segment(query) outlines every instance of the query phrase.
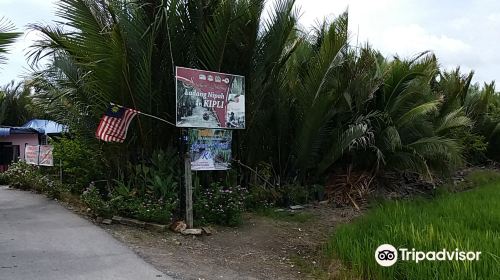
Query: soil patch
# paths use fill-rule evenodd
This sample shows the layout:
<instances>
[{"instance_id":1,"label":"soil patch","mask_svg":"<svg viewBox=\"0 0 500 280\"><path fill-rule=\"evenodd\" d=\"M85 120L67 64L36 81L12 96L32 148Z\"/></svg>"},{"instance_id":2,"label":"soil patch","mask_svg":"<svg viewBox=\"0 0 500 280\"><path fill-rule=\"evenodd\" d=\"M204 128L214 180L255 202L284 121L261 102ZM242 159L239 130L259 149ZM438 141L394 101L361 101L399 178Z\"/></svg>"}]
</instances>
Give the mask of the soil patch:
<instances>
[{"instance_id":1,"label":"soil patch","mask_svg":"<svg viewBox=\"0 0 500 280\"><path fill-rule=\"evenodd\" d=\"M301 261L319 265L318 251L336 225L347 222L361 213L351 208L335 209L327 205L323 205L303 210L297 213L307 213L311 217L306 221L300 222L280 217L271 218L256 214L246 214L243 225L237 228L213 227L213 234L209 236L196 237L192 236L184 236L171 232L159 233L137 228L120 225L100 225L119 240L126 244L147 261L165 273L175 278L182 279L312 279L299 269L293 260L298 257Z\"/></svg>"}]
</instances>

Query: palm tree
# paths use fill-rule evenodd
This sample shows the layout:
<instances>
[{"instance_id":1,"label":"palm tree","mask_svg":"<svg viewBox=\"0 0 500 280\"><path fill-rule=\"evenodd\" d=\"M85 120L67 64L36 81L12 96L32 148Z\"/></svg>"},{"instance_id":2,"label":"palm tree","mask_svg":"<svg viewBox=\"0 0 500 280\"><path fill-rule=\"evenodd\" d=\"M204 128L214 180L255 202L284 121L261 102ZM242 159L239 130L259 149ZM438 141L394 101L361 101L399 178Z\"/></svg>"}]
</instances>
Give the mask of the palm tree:
<instances>
[{"instance_id":1,"label":"palm tree","mask_svg":"<svg viewBox=\"0 0 500 280\"><path fill-rule=\"evenodd\" d=\"M8 51L8 47L15 42L15 40L20 34L21 33L13 32L14 28L13 24L12 24L7 20L4 18L0 18L0 64L1 64L5 63L6 59L5 55Z\"/></svg>"},{"instance_id":2,"label":"palm tree","mask_svg":"<svg viewBox=\"0 0 500 280\"><path fill-rule=\"evenodd\" d=\"M36 88L38 99L60 122L69 123L91 138L100 117L110 101L174 121L175 99L174 66L184 66L244 75L246 79L247 101L247 131L236 133L237 157L255 163L261 159L252 159L255 150L266 150L281 146L271 134L262 141L257 137L246 137L258 133L264 125L270 123L273 116L269 115L274 105L287 106L287 102L278 102L281 98L274 95L284 81L283 71L286 62L301 40L296 34L297 11L293 7L294 1L287 0L277 1L273 13L266 19L262 16L264 5L263 0L215 1L149 1L140 4L128 1L60 0L57 13L65 22L65 26L52 26L32 25L31 28L41 32L45 38L34 44L29 60L37 64L44 56L52 60L48 68L34 74L32 85ZM171 127L159 125L154 121L139 117L137 124L131 131L127 147L107 145L106 149L112 149L109 154L118 155L127 152L148 155L156 148L163 148L178 140L178 131ZM289 138L283 133L281 139Z\"/></svg>"},{"instance_id":3,"label":"palm tree","mask_svg":"<svg viewBox=\"0 0 500 280\"><path fill-rule=\"evenodd\" d=\"M296 128L288 134L295 140L288 156L292 158L291 174L299 175L299 178L317 180L333 170L334 166L353 165L359 169L367 169L381 175L388 171L408 171L417 173L431 181L434 173L440 174L451 171L462 163L460 144L448 132L453 128L470 126L472 121L459 110L437 114L443 103L440 96L433 91L432 84L438 71L436 59L432 54L424 53L414 59L404 60L397 58L391 61L385 60L368 46L358 49L349 47L347 40L347 14L343 14L330 24L324 24L318 28L315 35L305 40L292 56L288 67L294 69L287 78L289 82L288 92L296 115L294 121Z\"/></svg>"},{"instance_id":4,"label":"palm tree","mask_svg":"<svg viewBox=\"0 0 500 280\"><path fill-rule=\"evenodd\" d=\"M474 121L473 133L474 133L483 137L483 141L487 143L489 157L496 160L500 159L500 151L499 147L500 139L500 96L495 89L495 81L485 84L480 88L478 84L471 88L465 102L466 111Z\"/></svg>"},{"instance_id":5,"label":"palm tree","mask_svg":"<svg viewBox=\"0 0 500 280\"><path fill-rule=\"evenodd\" d=\"M384 113L385 120L380 128L378 141L383 155L383 167L404 171L417 172L432 180L432 171L440 173L452 171L462 163L461 147L457 141L444 133L452 127L467 126L471 123L467 118L461 116L455 111L439 116L438 112L443 103L440 95L433 91L431 85L438 71L435 55L424 53L413 60L401 60L397 58L387 65L387 77L375 106L380 111Z\"/></svg>"},{"instance_id":6,"label":"palm tree","mask_svg":"<svg viewBox=\"0 0 500 280\"><path fill-rule=\"evenodd\" d=\"M12 82L0 89L0 124L13 126L22 125L31 118L32 114L30 110L31 100L29 96L29 90L21 83L16 84ZM20 33L14 31L14 25L4 18L0 18L0 65L6 62L7 59L5 55L8 53L8 48L13 44Z\"/></svg>"},{"instance_id":7,"label":"palm tree","mask_svg":"<svg viewBox=\"0 0 500 280\"><path fill-rule=\"evenodd\" d=\"M16 83L12 82L0 89L0 125L16 126L20 126L30 120L34 117L34 113L32 101L30 94L29 88L25 87L23 83Z\"/></svg>"}]
</instances>

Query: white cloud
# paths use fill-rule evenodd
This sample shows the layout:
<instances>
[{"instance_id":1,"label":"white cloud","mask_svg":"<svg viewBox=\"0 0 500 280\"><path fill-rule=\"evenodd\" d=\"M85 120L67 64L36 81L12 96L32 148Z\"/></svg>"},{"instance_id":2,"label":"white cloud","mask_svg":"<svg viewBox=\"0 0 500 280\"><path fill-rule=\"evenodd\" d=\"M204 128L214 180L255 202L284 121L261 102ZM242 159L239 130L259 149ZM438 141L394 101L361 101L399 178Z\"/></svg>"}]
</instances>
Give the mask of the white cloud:
<instances>
[{"instance_id":1,"label":"white cloud","mask_svg":"<svg viewBox=\"0 0 500 280\"><path fill-rule=\"evenodd\" d=\"M452 19L449 24L451 28L455 29L456 30L460 30L469 25L472 23L471 19L466 17L460 17L458 18Z\"/></svg>"},{"instance_id":2,"label":"white cloud","mask_svg":"<svg viewBox=\"0 0 500 280\"><path fill-rule=\"evenodd\" d=\"M492 13L494 14L489 14L487 18L490 21L494 23L500 23L500 13Z\"/></svg>"},{"instance_id":3,"label":"white cloud","mask_svg":"<svg viewBox=\"0 0 500 280\"><path fill-rule=\"evenodd\" d=\"M380 50L384 55L389 56L397 54L404 57L411 56L426 50L433 50L444 68L449 69L460 65L462 69L474 69L476 73L474 80L480 82L500 79L500 54L494 46L500 45L500 13L494 11L500 11L500 2L489 0L443 2L428 0L415 1L407 0L385 0L381 1L359 0L344 0L332 1L310 0L298 0L298 5L303 5L304 16L301 20L307 24L311 23L314 18L320 18L330 14L339 14L349 5L349 23L353 41L357 39L361 43L367 41L375 48Z\"/></svg>"},{"instance_id":4,"label":"white cloud","mask_svg":"<svg viewBox=\"0 0 500 280\"><path fill-rule=\"evenodd\" d=\"M54 18L54 0L0 0L0 18L4 16L15 25L17 31L26 31L26 26L31 23L48 22ZM14 79L18 80L28 73L28 66L25 55L33 41L39 37L35 32L26 32L18 38L15 43L10 49L10 53L7 55L8 61L6 65L0 66L0 85L7 83Z\"/></svg>"},{"instance_id":5,"label":"white cloud","mask_svg":"<svg viewBox=\"0 0 500 280\"><path fill-rule=\"evenodd\" d=\"M374 40L374 43L381 47L386 51L400 52L409 55L428 50L441 53L447 52L452 54L463 53L470 50L471 46L458 39L449 37L445 35L437 35L431 34L419 25L415 24L404 26L397 26L388 28L383 32L381 37Z\"/></svg>"}]
</instances>

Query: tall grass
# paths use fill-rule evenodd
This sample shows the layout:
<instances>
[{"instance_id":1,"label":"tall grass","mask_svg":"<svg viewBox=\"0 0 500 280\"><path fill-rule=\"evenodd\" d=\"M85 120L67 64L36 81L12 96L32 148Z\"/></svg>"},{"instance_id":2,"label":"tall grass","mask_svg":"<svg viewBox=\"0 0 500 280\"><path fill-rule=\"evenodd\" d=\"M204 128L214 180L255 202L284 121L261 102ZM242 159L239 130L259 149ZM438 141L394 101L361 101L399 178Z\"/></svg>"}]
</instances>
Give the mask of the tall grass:
<instances>
[{"instance_id":1,"label":"tall grass","mask_svg":"<svg viewBox=\"0 0 500 280\"><path fill-rule=\"evenodd\" d=\"M459 193L443 192L431 200L419 199L411 201L400 201L384 202L355 222L339 227L326 246L326 254L333 259L339 259L349 269L349 277L358 277L365 279L500 279L500 173L477 172L468 177L469 185L475 185L474 189ZM452 251L457 248L462 251L482 251L479 261L422 261L418 263L407 261L399 261L391 267L382 267L377 264L374 257L375 251L378 246L387 243L397 248L414 248L419 251L438 251L445 248Z\"/></svg>"}]
</instances>

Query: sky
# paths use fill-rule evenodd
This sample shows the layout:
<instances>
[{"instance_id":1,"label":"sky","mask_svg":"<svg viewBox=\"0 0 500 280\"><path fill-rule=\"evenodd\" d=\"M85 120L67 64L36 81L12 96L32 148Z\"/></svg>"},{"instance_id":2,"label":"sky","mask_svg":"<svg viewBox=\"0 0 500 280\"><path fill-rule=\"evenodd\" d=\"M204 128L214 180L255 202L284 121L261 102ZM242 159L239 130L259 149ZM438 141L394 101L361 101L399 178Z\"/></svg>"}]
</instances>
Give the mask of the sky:
<instances>
[{"instance_id":1,"label":"sky","mask_svg":"<svg viewBox=\"0 0 500 280\"><path fill-rule=\"evenodd\" d=\"M410 57L427 50L433 51L437 56L440 64L444 69L453 69L459 65L463 71L475 70L475 82L489 82L493 80L500 81L500 1L492 0L457 1L411 0L297 0L297 5L300 9L300 22L305 28L314 25L317 20L333 17L348 9L351 42L361 44L368 42L376 49L380 50L384 56L389 57L396 55L403 57ZM55 19L54 13L55 9L54 0L0 0L0 18L5 17L15 24L19 31L26 30L26 26L31 23L49 23ZM25 32L11 49L8 64L0 66L0 86L14 79L19 80L30 71L25 57L30 45L37 36L35 32Z\"/></svg>"}]
</instances>

